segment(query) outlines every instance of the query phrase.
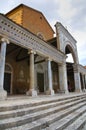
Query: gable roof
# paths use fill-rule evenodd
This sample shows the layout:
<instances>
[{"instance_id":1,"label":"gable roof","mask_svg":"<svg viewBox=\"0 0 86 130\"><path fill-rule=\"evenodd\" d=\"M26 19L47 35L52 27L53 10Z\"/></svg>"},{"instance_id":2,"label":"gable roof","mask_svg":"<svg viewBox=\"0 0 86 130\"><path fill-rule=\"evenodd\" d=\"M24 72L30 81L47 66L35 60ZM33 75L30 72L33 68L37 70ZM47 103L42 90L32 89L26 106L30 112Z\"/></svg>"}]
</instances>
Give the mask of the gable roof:
<instances>
[{"instance_id":1,"label":"gable roof","mask_svg":"<svg viewBox=\"0 0 86 130\"><path fill-rule=\"evenodd\" d=\"M43 14L43 13L37 10L23 4L21 4L19 5L4 15L7 16L13 12L14 11L21 7L25 7L36 12L40 14L44 17L45 20L48 24L53 32L54 33L55 33L51 26Z\"/></svg>"}]
</instances>

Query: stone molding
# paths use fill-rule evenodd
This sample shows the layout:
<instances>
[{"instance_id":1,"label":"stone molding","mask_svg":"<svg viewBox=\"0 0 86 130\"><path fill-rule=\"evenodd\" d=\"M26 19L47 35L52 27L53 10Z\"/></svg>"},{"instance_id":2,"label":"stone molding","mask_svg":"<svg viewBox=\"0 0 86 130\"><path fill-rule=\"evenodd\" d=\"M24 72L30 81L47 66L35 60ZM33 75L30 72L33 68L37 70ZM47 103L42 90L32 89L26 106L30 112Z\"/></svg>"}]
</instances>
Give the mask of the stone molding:
<instances>
[{"instance_id":1,"label":"stone molding","mask_svg":"<svg viewBox=\"0 0 86 130\"><path fill-rule=\"evenodd\" d=\"M65 35L69 40L70 41L74 44L76 44L77 41L76 41L66 28L59 22L57 22L55 26L58 28L59 32L60 32L60 31L64 33L62 34L66 34Z\"/></svg>"}]
</instances>

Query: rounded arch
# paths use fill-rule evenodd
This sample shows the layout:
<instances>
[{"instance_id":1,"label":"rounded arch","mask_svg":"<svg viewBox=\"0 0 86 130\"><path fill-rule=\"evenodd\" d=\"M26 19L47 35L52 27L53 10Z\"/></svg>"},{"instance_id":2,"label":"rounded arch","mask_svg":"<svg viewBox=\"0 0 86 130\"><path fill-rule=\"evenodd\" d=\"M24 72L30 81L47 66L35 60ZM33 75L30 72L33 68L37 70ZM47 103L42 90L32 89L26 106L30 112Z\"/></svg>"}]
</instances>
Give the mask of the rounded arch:
<instances>
[{"instance_id":1,"label":"rounded arch","mask_svg":"<svg viewBox=\"0 0 86 130\"><path fill-rule=\"evenodd\" d=\"M66 43L64 47L64 50L65 54L71 54L74 62L76 65L78 63L78 59L77 50L76 46L73 46L71 43L67 42Z\"/></svg>"},{"instance_id":2,"label":"rounded arch","mask_svg":"<svg viewBox=\"0 0 86 130\"><path fill-rule=\"evenodd\" d=\"M67 54L71 53L74 63L76 63L76 59L75 54L73 50L70 45L67 45L65 48L65 54Z\"/></svg>"},{"instance_id":3,"label":"rounded arch","mask_svg":"<svg viewBox=\"0 0 86 130\"><path fill-rule=\"evenodd\" d=\"M45 38L42 32L38 32L37 35L37 36L43 40L45 40Z\"/></svg>"},{"instance_id":4,"label":"rounded arch","mask_svg":"<svg viewBox=\"0 0 86 130\"><path fill-rule=\"evenodd\" d=\"M67 79L68 91L70 92L74 92L75 90L75 82L74 73L74 69L73 65L78 63L78 58L76 45L75 47L73 44L69 43L67 43L65 47L65 54L68 55L66 54L71 54L73 59L73 62L75 63L69 62L71 61L66 62L67 68Z\"/></svg>"},{"instance_id":5,"label":"rounded arch","mask_svg":"<svg viewBox=\"0 0 86 130\"><path fill-rule=\"evenodd\" d=\"M12 73L13 73L13 70L12 66L8 63L6 63L5 66L5 72Z\"/></svg>"}]
</instances>

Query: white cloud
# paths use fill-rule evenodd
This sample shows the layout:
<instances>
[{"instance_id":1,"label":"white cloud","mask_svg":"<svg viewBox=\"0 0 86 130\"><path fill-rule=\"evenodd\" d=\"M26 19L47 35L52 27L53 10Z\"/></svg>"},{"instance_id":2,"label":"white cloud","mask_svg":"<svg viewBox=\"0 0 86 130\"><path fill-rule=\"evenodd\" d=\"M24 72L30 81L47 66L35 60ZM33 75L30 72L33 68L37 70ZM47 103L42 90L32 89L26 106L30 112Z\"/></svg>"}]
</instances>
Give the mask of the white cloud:
<instances>
[{"instance_id":1,"label":"white cloud","mask_svg":"<svg viewBox=\"0 0 86 130\"><path fill-rule=\"evenodd\" d=\"M73 8L71 4L70 0L60 0L58 1L59 7L58 12L61 18L61 20L62 18L64 22L65 21L70 22L72 18L73 16L74 18L74 14L75 16L77 12L76 8Z\"/></svg>"},{"instance_id":2,"label":"white cloud","mask_svg":"<svg viewBox=\"0 0 86 130\"><path fill-rule=\"evenodd\" d=\"M75 30L77 31L73 31L75 32L73 33L76 39L77 39L77 43L78 53L80 63L86 65L86 36L86 32L82 30L83 31ZM85 59L85 62L82 61L84 61Z\"/></svg>"}]
</instances>

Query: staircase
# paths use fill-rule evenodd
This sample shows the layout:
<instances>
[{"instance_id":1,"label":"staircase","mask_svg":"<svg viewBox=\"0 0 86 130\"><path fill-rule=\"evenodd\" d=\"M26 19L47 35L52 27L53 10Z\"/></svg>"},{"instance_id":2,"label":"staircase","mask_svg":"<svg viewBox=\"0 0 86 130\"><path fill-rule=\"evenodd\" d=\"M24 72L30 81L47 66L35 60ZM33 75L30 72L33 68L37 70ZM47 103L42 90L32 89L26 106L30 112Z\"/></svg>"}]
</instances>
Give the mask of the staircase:
<instances>
[{"instance_id":1,"label":"staircase","mask_svg":"<svg viewBox=\"0 0 86 130\"><path fill-rule=\"evenodd\" d=\"M86 93L82 93L80 94L74 94L58 96L52 96L40 97L31 99L27 98L21 99L10 99L6 101L0 105L0 130L82 130L82 127L85 126L86 122Z\"/></svg>"}]
</instances>

